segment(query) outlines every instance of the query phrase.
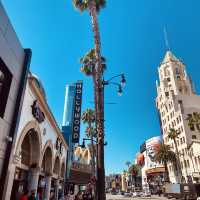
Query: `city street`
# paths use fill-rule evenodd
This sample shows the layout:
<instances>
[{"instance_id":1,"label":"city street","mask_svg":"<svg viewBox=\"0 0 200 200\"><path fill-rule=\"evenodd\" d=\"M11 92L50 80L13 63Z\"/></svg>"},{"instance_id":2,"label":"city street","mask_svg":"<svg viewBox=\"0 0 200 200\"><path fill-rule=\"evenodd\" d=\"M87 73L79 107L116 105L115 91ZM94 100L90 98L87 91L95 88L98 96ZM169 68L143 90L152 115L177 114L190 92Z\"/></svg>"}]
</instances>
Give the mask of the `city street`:
<instances>
[{"instance_id":1,"label":"city street","mask_svg":"<svg viewBox=\"0 0 200 200\"><path fill-rule=\"evenodd\" d=\"M121 195L115 195L107 194L106 196L106 200L131 200L129 199L134 200L140 200L144 199L157 200L165 200L168 198L155 196L147 197L125 197Z\"/></svg>"}]
</instances>

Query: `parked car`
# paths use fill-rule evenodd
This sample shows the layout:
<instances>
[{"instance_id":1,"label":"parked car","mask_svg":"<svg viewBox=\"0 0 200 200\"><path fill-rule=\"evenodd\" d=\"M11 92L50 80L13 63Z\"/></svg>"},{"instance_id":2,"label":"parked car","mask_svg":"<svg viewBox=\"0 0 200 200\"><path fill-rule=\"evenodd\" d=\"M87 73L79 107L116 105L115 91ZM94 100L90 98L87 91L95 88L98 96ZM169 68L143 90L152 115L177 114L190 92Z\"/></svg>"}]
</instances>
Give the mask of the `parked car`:
<instances>
[{"instance_id":1,"label":"parked car","mask_svg":"<svg viewBox=\"0 0 200 200\"><path fill-rule=\"evenodd\" d=\"M141 197L141 192L137 191L135 192L133 192L132 196L135 197Z\"/></svg>"},{"instance_id":2,"label":"parked car","mask_svg":"<svg viewBox=\"0 0 200 200\"><path fill-rule=\"evenodd\" d=\"M141 193L142 198L143 197L151 197L151 193L149 192L145 192L147 191Z\"/></svg>"},{"instance_id":3,"label":"parked car","mask_svg":"<svg viewBox=\"0 0 200 200\"><path fill-rule=\"evenodd\" d=\"M112 189L111 192L112 195L117 195L117 191L114 189Z\"/></svg>"},{"instance_id":4,"label":"parked car","mask_svg":"<svg viewBox=\"0 0 200 200\"><path fill-rule=\"evenodd\" d=\"M128 192L125 192L124 195L126 197L132 197L132 193Z\"/></svg>"}]
</instances>

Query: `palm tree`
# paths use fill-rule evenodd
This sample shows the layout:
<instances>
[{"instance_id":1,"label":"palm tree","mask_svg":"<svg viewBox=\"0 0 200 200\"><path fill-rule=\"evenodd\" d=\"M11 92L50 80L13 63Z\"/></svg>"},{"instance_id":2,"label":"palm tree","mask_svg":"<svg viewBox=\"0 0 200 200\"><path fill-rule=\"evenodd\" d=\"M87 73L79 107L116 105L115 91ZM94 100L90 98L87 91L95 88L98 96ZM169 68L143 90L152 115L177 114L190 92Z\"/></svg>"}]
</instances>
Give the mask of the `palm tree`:
<instances>
[{"instance_id":1,"label":"palm tree","mask_svg":"<svg viewBox=\"0 0 200 200\"><path fill-rule=\"evenodd\" d=\"M140 169L139 165L135 164L133 164L129 167L128 171L131 175L131 179L132 181L134 176L134 180L135 186L136 188L136 180L138 175L139 175L141 168ZM132 183L131 184L132 186Z\"/></svg>"},{"instance_id":2,"label":"palm tree","mask_svg":"<svg viewBox=\"0 0 200 200\"><path fill-rule=\"evenodd\" d=\"M173 140L175 146L175 150L177 157L177 170L179 175L180 181L182 178L182 174L180 160L178 149L177 143L176 139L179 137L180 133L179 131L174 129L175 128L171 128L168 134L168 138L172 140Z\"/></svg>"},{"instance_id":3,"label":"palm tree","mask_svg":"<svg viewBox=\"0 0 200 200\"><path fill-rule=\"evenodd\" d=\"M86 109L83 113L81 118L83 122L83 123L89 125L86 128L86 135L89 139L90 137L91 142L92 154L92 164L93 172L93 176L95 176L95 156L94 151L95 153L94 143L94 139L96 136L96 130L94 126L95 120L95 115L93 110L88 108L89 109Z\"/></svg>"},{"instance_id":4,"label":"palm tree","mask_svg":"<svg viewBox=\"0 0 200 200\"><path fill-rule=\"evenodd\" d=\"M99 28L98 22L97 15L104 6L105 6L106 2L105 0L73 0L73 3L76 8L82 12L88 10L91 17L93 33L94 33L95 54L96 58L96 64L93 76L95 81L94 84L95 93L94 91L95 101L95 107L96 125L98 136L98 144L97 149L98 147L97 153L98 157L97 166L97 173L98 195L98 200L104 200L106 199L105 192L105 179L104 158L104 104L104 87L102 83L103 69L103 67L101 61L101 46Z\"/></svg>"},{"instance_id":5,"label":"palm tree","mask_svg":"<svg viewBox=\"0 0 200 200\"><path fill-rule=\"evenodd\" d=\"M155 155L155 161L159 163L163 163L165 168L165 182L169 182L169 174L167 166L167 163L170 162L175 163L176 161L176 156L174 152L172 151L171 150L170 146L168 145L164 145L166 144L162 143L157 151Z\"/></svg>"},{"instance_id":6,"label":"palm tree","mask_svg":"<svg viewBox=\"0 0 200 200\"><path fill-rule=\"evenodd\" d=\"M126 161L125 164L125 166L126 164L129 170L129 166L131 165L131 162L130 161Z\"/></svg>"}]
</instances>

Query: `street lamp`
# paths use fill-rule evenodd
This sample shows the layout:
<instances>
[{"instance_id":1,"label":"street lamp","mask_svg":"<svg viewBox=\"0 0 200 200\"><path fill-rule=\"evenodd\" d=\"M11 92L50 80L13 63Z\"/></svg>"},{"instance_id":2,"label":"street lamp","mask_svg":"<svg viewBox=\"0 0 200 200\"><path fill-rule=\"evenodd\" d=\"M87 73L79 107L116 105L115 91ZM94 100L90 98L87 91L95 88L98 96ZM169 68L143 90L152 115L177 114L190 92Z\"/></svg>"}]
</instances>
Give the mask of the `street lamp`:
<instances>
[{"instance_id":1,"label":"street lamp","mask_svg":"<svg viewBox=\"0 0 200 200\"><path fill-rule=\"evenodd\" d=\"M104 79L102 83L104 85L102 86L111 85L109 84L116 85L118 87L118 91L117 91L119 96L122 96L123 91L122 88L124 88L126 83L125 75L124 74L121 74L114 76L109 79L105 81ZM111 81L116 78L119 77L121 78L120 83L115 82Z\"/></svg>"},{"instance_id":2,"label":"street lamp","mask_svg":"<svg viewBox=\"0 0 200 200\"><path fill-rule=\"evenodd\" d=\"M91 140L95 143L97 144L97 141L93 139L87 138L83 138L83 141L81 145L78 145L82 148L86 148L85 142L86 140L91 141ZM105 146L109 143L105 142L104 145Z\"/></svg>"}]
</instances>

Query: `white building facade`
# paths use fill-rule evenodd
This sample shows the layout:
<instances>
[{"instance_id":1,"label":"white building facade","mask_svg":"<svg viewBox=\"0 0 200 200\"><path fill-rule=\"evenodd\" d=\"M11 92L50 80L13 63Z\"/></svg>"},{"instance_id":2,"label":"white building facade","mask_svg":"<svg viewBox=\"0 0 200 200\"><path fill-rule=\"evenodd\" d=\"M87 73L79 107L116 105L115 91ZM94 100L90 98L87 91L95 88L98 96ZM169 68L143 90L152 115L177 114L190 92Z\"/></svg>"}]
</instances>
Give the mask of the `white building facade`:
<instances>
[{"instance_id":1,"label":"white building facade","mask_svg":"<svg viewBox=\"0 0 200 200\"><path fill-rule=\"evenodd\" d=\"M200 113L200 97L195 93L191 79L188 76L184 64L181 60L176 58L170 51L167 51L165 56L158 69L159 75L159 83L157 83L157 92L156 105L160 115L160 121L163 135L163 139L165 144L170 145L172 150L175 151L175 145L173 141L168 138L168 134L170 129L172 128L180 132L179 136L176 140L178 147L178 155L180 159L180 163L181 167L182 177L180 176L172 163L168 164L169 175L171 183L184 182L191 182L189 181L198 182L200 179L199 173L200 171L200 155L192 153L200 148L199 142L200 140L200 132L198 127L189 127L187 118L195 112Z\"/></svg>"},{"instance_id":2,"label":"white building facade","mask_svg":"<svg viewBox=\"0 0 200 200\"><path fill-rule=\"evenodd\" d=\"M68 147L47 103L45 92L40 81L36 76L29 74L28 80L25 91L24 99L19 122L9 165L7 183L7 189L4 195L4 199L17 199L17 197L23 190L28 189L29 192L33 190L37 191L44 199L48 200L51 194L55 194L55 199L57 199L60 192L62 192L64 185L67 154Z\"/></svg>"},{"instance_id":3,"label":"white building facade","mask_svg":"<svg viewBox=\"0 0 200 200\"><path fill-rule=\"evenodd\" d=\"M161 136L155 136L145 141L145 142L142 146L141 144L140 152L137 156L137 164L141 166L141 167L142 187L144 191L148 191L147 192L151 191L152 193L156 193L158 189L158 187L162 186L163 184L165 170L164 165L155 161L155 157L156 153L158 150L162 141L162 140Z\"/></svg>"}]
</instances>

